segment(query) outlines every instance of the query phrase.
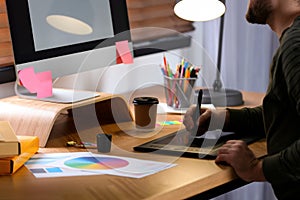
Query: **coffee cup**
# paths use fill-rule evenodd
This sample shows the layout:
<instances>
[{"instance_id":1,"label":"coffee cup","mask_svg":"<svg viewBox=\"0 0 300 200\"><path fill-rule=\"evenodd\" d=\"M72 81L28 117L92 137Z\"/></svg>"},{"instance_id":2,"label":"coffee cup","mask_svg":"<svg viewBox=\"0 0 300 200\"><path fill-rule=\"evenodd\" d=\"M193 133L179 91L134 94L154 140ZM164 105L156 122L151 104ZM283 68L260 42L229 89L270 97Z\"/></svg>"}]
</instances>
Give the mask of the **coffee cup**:
<instances>
[{"instance_id":1,"label":"coffee cup","mask_svg":"<svg viewBox=\"0 0 300 200\"><path fill-rule=\"evenodd\" d=\"M133 101L134 107L135 121L135 125L137 129L147 131L151 131L151 130L155 129L157 112L157 105L159 102L159 100L157 98L153 97L135 97Z\"/></svg>"}]
</instances>

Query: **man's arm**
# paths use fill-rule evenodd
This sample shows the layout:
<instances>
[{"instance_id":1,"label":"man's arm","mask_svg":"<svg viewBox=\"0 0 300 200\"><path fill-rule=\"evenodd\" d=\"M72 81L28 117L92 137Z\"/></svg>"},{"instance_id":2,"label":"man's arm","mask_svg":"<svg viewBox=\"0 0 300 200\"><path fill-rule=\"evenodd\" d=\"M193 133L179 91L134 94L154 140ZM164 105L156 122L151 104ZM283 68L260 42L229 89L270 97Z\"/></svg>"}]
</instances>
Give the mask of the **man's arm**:
<instances>
[{"instance_id":1,"label":"man's arm","mask_svg":"<svg viewBox=\"0 0 300 200\"><path fill-rule=\"evenodd\" d=\"M253 152L250 150L245 142L238 140L230 140L224 145L219 149L217 157L215 161L217 163L225 162L232 166L238 176L244 180L249 182L254 181L265 181L266 179L263 172L262 160L257 159ZM233 131L237 133L246 134L263 134L265 137L262 108L263 107L259 106L254 108L232 109L227 109L227 113L226 115L227 119L225 124L224 131Z\"/></svg>"},{"instance_id":2,"label":"man's arm","mask_svg":"<svg viewBox=\"0 0 300 200\"><path fill-rule=\"evenodd\" d=\"M262 107L260 106L253 108L233 109L227 109L229 113L229 122L225 128L225 129L229 131L233 131L237 133L263 134L265 137L265 133L263 119Z\"/></svg>"},{"instance_id":3,"label":"man's arm","mask_svg":"<svg viewBox=\"0 0 300 200\"><path fill-rule=\"evenodd\" d=\"M263 171L267 180L272 183L276 184L277 183L283 183L293 181L300 181L300 140L298 140L290 146L284 150L277 154L264 158L262 165L263 167Z\"/></svg>"},{"instance_id":4,"label":"man's arm","mask_svg":"<svg viewBox=\"0 0 300 200\"><path fill-rule=\"evenodd\" d=\"M292 144L277 154L266 157L263 161L263 169L266 179L270 182L275 184L280 183L285 183L293 181L300 182L300 138ZM285 38L287 41L282 49L286 50L282 52L282 69L284 77L288 91L289 99L291 99L299 116L300 116L300 87L299 83L300 79L300 50L299 31L295 29L297 33L290 34ZM289 133L288 132L282 133L288 137Z\"/></svg>"}]
</instances>

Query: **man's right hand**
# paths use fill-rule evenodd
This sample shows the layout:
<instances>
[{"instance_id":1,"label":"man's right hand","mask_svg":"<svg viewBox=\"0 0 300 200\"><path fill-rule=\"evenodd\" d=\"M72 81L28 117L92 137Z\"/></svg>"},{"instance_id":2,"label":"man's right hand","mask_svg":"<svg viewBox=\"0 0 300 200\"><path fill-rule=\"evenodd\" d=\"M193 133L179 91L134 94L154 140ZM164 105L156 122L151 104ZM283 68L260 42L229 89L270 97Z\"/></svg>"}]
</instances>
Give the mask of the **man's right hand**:
<instances>
[{"instance_id":1,"label":"man's right hand","mask_svg":"<svg viewBox=\"0 0 300 200\"><path fill-rule=\"evenodd\" d=\"M196 136L197 135L198 136L202 135L209 130L214 130L219 129L224 130L229 122L229 113L228 111L224 109L220 110L216 109L217 110L207 109L201 109L200 115L198 119L194 119L194 114L196 111L197 107L193 104L187 111L184 117L183 122L183 123L188 131L191 132L195 130L197 130Z\"/></svg>"}]
</instances>

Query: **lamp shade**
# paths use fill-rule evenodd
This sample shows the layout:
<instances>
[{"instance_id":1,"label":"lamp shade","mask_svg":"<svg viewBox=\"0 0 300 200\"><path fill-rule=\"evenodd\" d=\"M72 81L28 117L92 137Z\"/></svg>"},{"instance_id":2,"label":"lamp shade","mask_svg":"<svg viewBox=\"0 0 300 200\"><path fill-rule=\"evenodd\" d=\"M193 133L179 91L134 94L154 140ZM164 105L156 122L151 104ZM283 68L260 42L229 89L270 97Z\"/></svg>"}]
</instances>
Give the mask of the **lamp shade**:
<instances>
[{"instance_id":1,"label":"lamp shade","mask_svg":"<svg viewBox=\"0 0 300 200\"><path fill-rule=\"evenodd\" d=\"M175 14L179 17L186 20L191 21L207 21L215 19L221 16L225 13L226 8L225 6L221 1L217 0L181 0L175 5L174 10Z\"/></svg>"}]
</instances>

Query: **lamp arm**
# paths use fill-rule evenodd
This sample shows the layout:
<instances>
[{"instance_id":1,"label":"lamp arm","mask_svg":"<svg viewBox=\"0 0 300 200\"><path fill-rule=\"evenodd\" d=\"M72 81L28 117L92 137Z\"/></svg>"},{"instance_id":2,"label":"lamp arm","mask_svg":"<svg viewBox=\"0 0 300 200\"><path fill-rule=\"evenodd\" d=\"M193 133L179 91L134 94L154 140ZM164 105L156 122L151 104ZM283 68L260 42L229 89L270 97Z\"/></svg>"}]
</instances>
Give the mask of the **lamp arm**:
<instances>
[{"instance_id":1,"label":"lamp arm","mask_svg":"<svg viewBox=\"0 0 300 200\"><path fill-rule=\"evenodd\" d=\"M222 82L220 77L221 69L222 53L223 41L224 23L224 15L226 14L223 14L220 19L219 37L218 50L217 65L216 78L213 84L213 87L214 91L220 91L222 87ZM225 0L223 0L224 5L226 4Z\"/></svg>"}]
</instances>

